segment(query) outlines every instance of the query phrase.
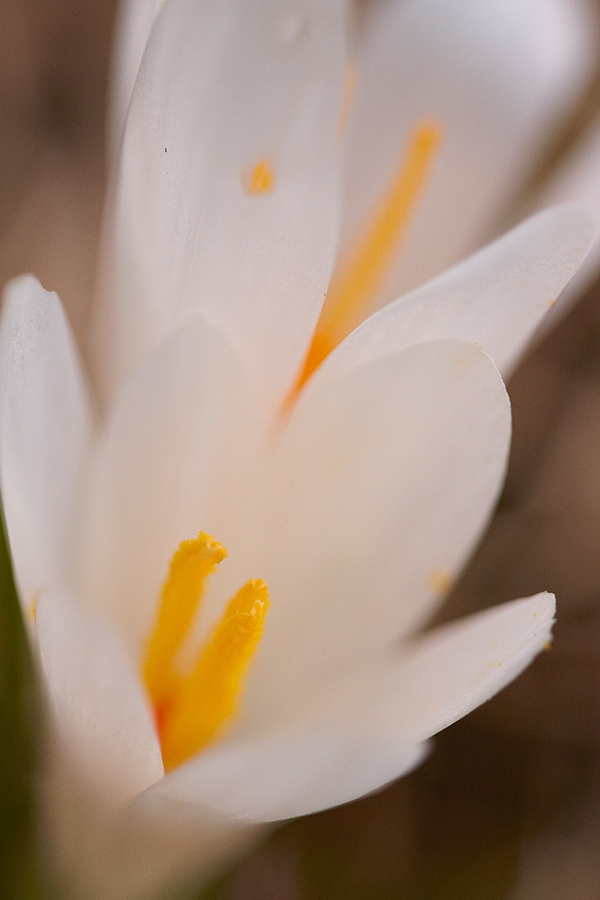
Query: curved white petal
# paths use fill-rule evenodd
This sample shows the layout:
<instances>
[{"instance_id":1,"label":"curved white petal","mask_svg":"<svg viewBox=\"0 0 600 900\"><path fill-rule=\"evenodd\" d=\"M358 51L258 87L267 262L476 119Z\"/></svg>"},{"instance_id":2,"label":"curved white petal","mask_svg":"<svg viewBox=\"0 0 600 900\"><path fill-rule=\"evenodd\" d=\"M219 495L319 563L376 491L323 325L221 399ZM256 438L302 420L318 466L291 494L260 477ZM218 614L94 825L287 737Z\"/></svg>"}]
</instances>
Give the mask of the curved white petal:
<instances>
[{"instance_id":1,"label":"curved white petal","mask_svg":"<svg viewBox=\"0 0 600 900\"><path fill-rule=\"evenodd\" d=\"M340 674L341 691L312 699L306 707L287 712L288 723L278 731L219 744L169 776L149 791L147 797L166 796L211 807L220 812L252 821L267 821L305 814L356 798L409 771L422 760L428 746L422 741L484 702L520 673L550 638L555 599L546 593L535 597L509 603L432 632L399 651L372 660L369 667Z\"/></svg>"},{"instance_id":2,"label":"curved white petal","mask_svg":"<svg viewBox=\"0 0 600 900\"><path fill-rule=\"evenodd\" d=\"M480 245L482 233L507 206L529 172L547 138L573 102L592 71L595 57L593 5L569 0L464 0L380 0L362 5L364 13L359 25L358 72L354 109L348 135L349 148L343 245L351 238L389 182L400 158L408 133L420 118L439 119L445 136L429 182L389 278L375 304L380 306L434 276Z\"/></svg>"},{"instance_id":3,"label":"curved white petal","mask_svg":"<svg viewBox=\"0 0 600 900\"><path fill-rule=\"evenodd\" d=\"M535 206L539 207L555 203L576 202L582 205L597 222L600 218L600 116L596 116L589 124L583 136L578 143L573 146L561 165L548 179L539 195L535 197ZM597 239L578 273L565 290L567 304L581 295L598 273L600 266L600 240Z\"/></svg>"},{"instance_id":4,"label":"curved white petal","mask_svg":"<svg viewBox=\"0 0 600 900\"><path fill-rule=\"evenodd\" d=\"M244 575L264 578L270 587L271 607L244 701L244 727L252 727L284 714L288 705L349 665L415 627L432 608L464 562L491 509L503 479L510 434L510 412L506 392L494 364L478 347L457 341L438 341L417 346L353 371L321 391L309 390L302 398L276 452L267 464L270 481L269 545L255 550L255 572ZM232 547L229 562L241 584Z\"/></svg>"},{"instance_id":5,"label":"curved white petal","mask_svg":"<svg viewBox=\"0 0 600 900\"><path fill-rule=\"evenodd\" d=\"M118 5L113 52L110 92L110 136L113 153L119 150L122 139L124 126L141 60L156 16L162 4L162 0L124 0Z\"/></svg>"},{"instance_id":6,"label":"curved white petal","mask_svg":"<svg viewBox=\"0 0 600 900\"><path fill-rule=\"evenodd\" d=\"M397 659L387 661L377 674L377 663L363 679L365 694L369 694L364 713L369 726L376 731L400 727L411 740L423 740L445 728L490 698L516 677L547 644L550 639L555 607L554 595L543 593L533 597L504 604L434 630L404 647Z\"/></svg>"},{"instance_id":7,"label":"curved white petal","mask_svg":"<svg viewBox=\"0 0 600 900\"><path fill-rule=\"evenodd\" d=\"M445 337L460 338L480 344L492 358L505 377L509 375L535 330L583 260L586 252L596 237L597 229L590 217L577 207L564 205L547 210L527 220L482 250L423 286L400 298L366 320L331 354L315 377L316 382L337 377L344 371L419 342Z\"/></svg>"},{"instance_id":8,"label":"curved white petal","mask_svg":"<svg viewBox=\"0 0 600 900\"><path fill-rule=\"evenodd\" d=\"M64 312L56 295L46 292L32 276L20 276L6 287L0 334L0 357L2 361L2 376L0 386L0 477L5 516L20 594L25 603L31 604L42 589L70 582L70 569L75 559L77 534L73 520L77 489L90 438L92 425L89 397L77 352Z\"/></svg>"},{"instance_id":9,"label":"curved white petal","mask_svg":"<svg viewBox=\"0 0 600 900\"><path fill-rule=\"evenodd\" d=\"M281 396L296 372L320 310L330 275L336 243L339 213L337 123L341 103L344 61L342 4L337 0L269 0L260 4L226 0L217 3L168 0L156 18L133 95L128 118L108 246L99 327L100 339L98 365L110 388L181 319L200 309L228 332L246 362L251 375L271 401ZM252 194L249 185L254 166L265 160L274 175L271 190Z\"/></svg>"},{"instance_id":10,"label":"curved white petal","mask_svg":"<svg viewBox=\"0 0 600 900\"><path fill-rule=\"evenodd\" d=\"M137 649L148 632L171 557L181 541L195 538L202 529L223 540L218 519L222 505L235 513L238 481L244 481L256 440L253 429L259 420L251 397L247 392L242 365L219 330L197 317L181 328L141 365L118 396L91 470L84 568L79 594L94 612L117 621L130 646Z\"/></svg>"},{"instance_id":11,"label":"curved white petal","mask_svg":"<svg viewBox=\"0 0 600 900\"><path fill-rule=\"evenodd\" d=\"M427 745L411 743L398 735L395 741L384 739L354 723L341 723L337 717L328 722L321 721L311 727L294 729L215 747L169 775L146 795L165 795L192 804L208 805L216 811L250 822L268 822L307 814L344 803L377 789L411 770L423 760Z\"/></svg>"},{"instance_id":12,"label":"curved white petal","mask_svg":"<svg viewBox=\"0 0 600 900\"><path fill-rule=\"evenodd\" d=\"M398 650L390 648L383 661L380 654L365 666L338 673L339 689L318 691L305 705L288 712L287 723L278 732L231 741L208 752L165 779L149 792L214 804L216 809L253 821L283 818L310 812L354 798L380 786L420 763L427 748L423 740L460 718L493 695L520 673L550 638L555 599L546 593L510 603L439 629Z\"/></svg>"},{"instance_id":13,"label":"curved white petal","mask_svg":"<svg viewBox=\"0 0 600 900\"><path fill-rule=\"evenodd\" d=\"M61 592L48 592L39 598L36 613L36 627L41 665L53 715L68 763L96 796L100 807L113 808L136 795L163 776L162 758L148 703L143 693L139 678L118 638L102 621L91 616Z\"/></svg>"}]
</instances>

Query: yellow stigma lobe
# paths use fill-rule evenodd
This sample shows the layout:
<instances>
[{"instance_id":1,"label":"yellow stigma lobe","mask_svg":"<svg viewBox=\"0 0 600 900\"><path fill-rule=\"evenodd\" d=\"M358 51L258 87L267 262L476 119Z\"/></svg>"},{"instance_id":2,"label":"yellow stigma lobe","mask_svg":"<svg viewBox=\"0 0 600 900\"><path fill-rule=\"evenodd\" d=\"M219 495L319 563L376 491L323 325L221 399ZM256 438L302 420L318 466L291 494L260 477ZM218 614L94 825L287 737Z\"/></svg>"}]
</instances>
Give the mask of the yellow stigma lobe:
<instances>
[{"instance_id":1,"label":"yellow stigma lobe","mask_svg":"<svg viewBox=\"0 0 600 900\"><path fill-rule=\"evenodd\" d=\"M202 652L194 670L188 677L165 712L161 735L161 744L165 768L168 772L209 744L236 710L238 697L251 659L261 638L269 603L268 590L264 581L252 580L245 584L229 603L225 613Z\"/></svg>"},{"instance_id":2,"label":"yellow stigma lobe","mask_svg":"<svg viewBox=\"0 0 600 900\"><path fill-rule=\"evenodd\" d=\"M158 609L157 620L148 643L143 672L145 682L155 710L159 711L172 693L177 677L175 666L176 658L192 626L201 598L205 580L227 555L225 549L209 535L201 532L196 540L182 542L171 560L169 575L163 587Z\"/></svg>"},{"instance_id":3,"label":"yellow stigma lobe","mask_svg":"<svg viewBox=\"0 0 600 900\"><path fill-rule=\"evenodd\" d=\"M249 187L250 193L265 193L271 190L273 182L273 174L268 164L265 160L261 160L254 168L251 175Z\"/></svg>"},{"instance_id":4,"label":"yellow stigma lobe","mask_svg":"<svg viewBox=\"0 0 600 900\"><path fill-rule=\"evenodd\" d=\"M347 255L337 266L302 369L284 404L284 410L292 406L305 383L334 348L364 318L394 256L419 196L422 191L441 138L441 127L429 122L418 123L409 139L406 155L364 234Z\"/></svg>"},{"instance_id":5,"label":"yellow stigma lobe","mask_svg":"<svg viewBox=\"0 0 600 900\"><path fill-rule=\"evenodd\" d=\"M177 666L177 658L193 624L201 599L206 579L227 555L224 547L207 534L201 532L196 540L183 542L175 552L159 603L156 622L149 639L142 673L155 711L165 769L169 771L200 751L212 740L235 711L238 699L249 664L262 634L268 603L268 589L263 581L249 581L229 603L222 620L202 650L192 672L182 672Z\"/></svg>"}]
</instances>

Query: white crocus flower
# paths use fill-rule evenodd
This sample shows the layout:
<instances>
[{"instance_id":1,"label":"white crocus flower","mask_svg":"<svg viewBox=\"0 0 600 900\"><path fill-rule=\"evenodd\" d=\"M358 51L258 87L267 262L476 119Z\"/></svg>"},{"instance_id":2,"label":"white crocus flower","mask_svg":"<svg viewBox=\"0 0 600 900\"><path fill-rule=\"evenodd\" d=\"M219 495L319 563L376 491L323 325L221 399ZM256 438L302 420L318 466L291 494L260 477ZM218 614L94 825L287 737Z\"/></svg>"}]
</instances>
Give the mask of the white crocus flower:
<instances>
[{"instance_id":1,"label":"white crocus flower","mask_svg":"<svg viewBox=\"0 0 600 900\"><path fill-rule=\"evenodd\" d=\"M45 832L64 895L119 898L152 897L194 868L208 875L263 825L351 800L407 772L425 756L428 738L491 696L521 671L548 640L554 605L548 593L521 600L423 635L416 635L466 560L492 509L505 472L510 432L510 407L497 365L505 372L579 263L593 233L587 219L570 207L542 213L460 265L366 319L300 386L298 379L331 277L340 230L340 119L346 75L343 11L336 2L266 2L165 0L152 28L129 111L106 244L95 392L104 406L98 416L60 302L29 275L8 285L0 335L0 474L5 513L20 594L28 614L35 608L32 636L48 701L51 751L44 770ZM318 362L376 292L371 283L350 302L348 284L393 265L385 223L398 218L411 177L426 166L438 126L423 127L369 231L337 272L327 312L317 327ZM207 585L205 581L224 553L206 536L173 553L202 529L224 543L230 556ZM203 606L197 623L192 612L204 585Z\"/></svg>"}]
</instances>

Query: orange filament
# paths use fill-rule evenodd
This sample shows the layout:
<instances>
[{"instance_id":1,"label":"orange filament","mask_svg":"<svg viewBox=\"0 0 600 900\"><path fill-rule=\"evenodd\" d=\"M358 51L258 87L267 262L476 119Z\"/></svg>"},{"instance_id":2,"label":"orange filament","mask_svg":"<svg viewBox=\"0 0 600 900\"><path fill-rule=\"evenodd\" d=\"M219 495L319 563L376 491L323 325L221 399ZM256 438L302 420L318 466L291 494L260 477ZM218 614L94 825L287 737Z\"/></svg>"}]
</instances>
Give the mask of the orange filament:
<instances>
[{"instance_id":1,"label":"orange filament","mask_svg":"<svg viewBox=\"0 0 600 900\"><path fill-rule=\"evenodd\" d=\"M422 122L416 126L410 138L406 156L362 237L338 265L335 272L302 369L284 404L284 411L291 408L303 386L328 355L364 317L391 264L416 203L422 191L441 138L441 127L429 122Z\"/></svg>"},{"instance_id":2,"label":"orange filament","mask_svg":"<svg viewBox=\"0 0 600 900\"><path fill-rule=\"evenodd\" d=\"M338 138L342 135L348 120L350 113L354 96L358 72L356 64L349 62L346 69L346 77L344 93L338 123Z\"/></svg>"},{"instance_id":3,"label":"orange filament","mask_svg":"<svg viewBox=\"0 0 600 900\"><path fill-rule=\"evenodd\" d=\"M266 160L262 160L257 163L252 172L250 179L249 187L250 193L265 193L271 190L273 182L273 174Z\"/></svg>"},{"instance_id":4,"label":"orange filament","mask_svg":"<svg viewBox=\"0 0 600 900\"><path fill-rule=\"evenodd\" d=\"M213 739L235 712L249 664L261 638L268 606L268 589L263 581L249 580L229 603L222 619L202 649L192 671L186 673L177 669L177 658L193 624L207 578L226 556L226 550L209 535L201 532L196 540L183 542L174 554L159 604L156 623L149 638L143 670L144 679L155 711L165 770L169 771L199 752Z\"/></svg>"}]
</instances>

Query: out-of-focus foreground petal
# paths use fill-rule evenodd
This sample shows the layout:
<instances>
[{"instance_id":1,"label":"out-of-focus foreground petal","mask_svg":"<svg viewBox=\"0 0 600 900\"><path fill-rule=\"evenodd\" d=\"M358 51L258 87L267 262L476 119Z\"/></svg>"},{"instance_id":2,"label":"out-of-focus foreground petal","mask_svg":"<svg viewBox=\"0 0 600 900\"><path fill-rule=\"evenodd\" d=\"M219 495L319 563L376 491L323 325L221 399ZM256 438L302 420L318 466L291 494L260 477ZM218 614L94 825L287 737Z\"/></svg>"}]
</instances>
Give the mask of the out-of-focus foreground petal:
<instances>
[{"instance_id":1,"label":"out-of-focus foreground petal","mask_svg":"<svg viewBox=\"0 0 600 900\"><path fill-rule=\"evenodd\" d=\"M77 553L77 533L71 528L92 431L91 406L77 351L65 315L56 295L46 292L32 276L22 276L9 283L5 295L0 342L3 373L0 390L0 453L2 461L1 482L2 497L19 591L24 604L32 604L43 588L72 583L72 572Z\"/></svg>"}]
</instances>

